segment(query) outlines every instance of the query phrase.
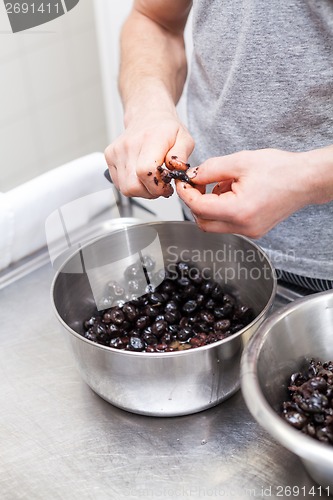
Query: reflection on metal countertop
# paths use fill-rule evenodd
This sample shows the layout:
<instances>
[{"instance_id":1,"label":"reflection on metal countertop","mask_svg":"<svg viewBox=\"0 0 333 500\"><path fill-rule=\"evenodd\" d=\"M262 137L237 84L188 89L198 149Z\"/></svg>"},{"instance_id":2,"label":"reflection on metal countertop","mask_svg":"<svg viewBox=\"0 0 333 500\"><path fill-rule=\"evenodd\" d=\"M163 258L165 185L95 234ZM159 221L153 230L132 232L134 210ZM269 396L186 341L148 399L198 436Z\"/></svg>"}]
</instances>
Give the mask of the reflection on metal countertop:
<instances>
[{"instance_id":1,"label":"reflection on metal countertop","mask_svg":"<svg viewBox=\"0 0 333 500\"><path fill-rule=\"evenodd\" d=\"M51 309L49 292L54 270L46 265L1 290L1 310L0 361L1 381L0 396L1 414L0 437L0 496L2 500L30 499L39 500L66 500L142 498L226 498L247 499L254 496L265 498L277 498L285 486L300 487L300 498L317 498L308 494L313 483L296 457L276 443L261 429L248 412L240 392L219 406L191 416L168 418L141 417L115 408L94 394L76 372L71 354Z\"/></svg>"}]
</instances>

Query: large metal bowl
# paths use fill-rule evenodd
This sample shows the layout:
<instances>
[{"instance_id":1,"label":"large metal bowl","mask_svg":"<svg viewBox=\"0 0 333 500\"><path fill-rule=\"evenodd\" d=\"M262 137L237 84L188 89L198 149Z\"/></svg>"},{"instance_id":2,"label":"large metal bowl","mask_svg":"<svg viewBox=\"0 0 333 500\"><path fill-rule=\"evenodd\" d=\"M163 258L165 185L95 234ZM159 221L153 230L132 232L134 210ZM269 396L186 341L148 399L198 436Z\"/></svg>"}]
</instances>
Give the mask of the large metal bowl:
<instances>
[{"instance_id":1,"label":"large metal bowl","mask_svg":"<svg viewBox=\"0 0 333 500\"><path fill-rule=\"evenodd\" d=\"M258 246L242 236L203 233L192 222L158 222L133 226L102 237L86 245L67 260L56 274L51 293L55 313L69 339L80 373L89 386L104 399L121 408L136 413L157 416L172 416L194 413L216 405L230 396L239 389L239 364L244 344L266 316L273 302L276 290L275 273L268 259ZM83 320L91 315L95 307L95 300L93 292L106 285L108 267L118 273L117 280L123 279L119 261L133 262L138 253L148 246L152 253L154 235L157 235L166 268L177 259L186 260L195 256L197 266L209 269L217 281L222 277L225 289L234 292L240 300L254 310L255 318L248 326L227 339L200 348L168 353L138 353L116 349L100 345L86 339L81 335L83 331ZM95 265L92 288L89 270Z\"/></svg>"},{"instance_id":2,"label":"large metal bowl","mask_svg":"<svg viewBox=\"0 0 333 500\"><path fill-rule=\"evenodd\" d=\"M329 291L307 297L287 306L273 314L257 331L247 345L243 353L241 364L241 383L243 395L247 405L254 418L280 443L301 458L306 468L313 479L325 488L333 488L333 447L320 442L308 436L293 428L279 416L282 402L287 400L287 385L291 374L301 369L305 359L309 361L312 357L323 362L333 359L333 291Z\"/></svg>"}]
</instances>

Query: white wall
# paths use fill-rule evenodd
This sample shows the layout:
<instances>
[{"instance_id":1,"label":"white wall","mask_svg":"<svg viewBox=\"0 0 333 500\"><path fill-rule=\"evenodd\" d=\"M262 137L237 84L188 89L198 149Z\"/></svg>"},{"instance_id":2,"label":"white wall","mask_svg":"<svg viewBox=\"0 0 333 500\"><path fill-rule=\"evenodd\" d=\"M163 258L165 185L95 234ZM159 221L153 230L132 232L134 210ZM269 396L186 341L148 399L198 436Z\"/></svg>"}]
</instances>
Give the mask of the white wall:
<instances>
[{"instance_id":1,"label":"white wall","mask_svg":"<svg viewBox=\"0 0 333 500\"><path fill-rule=\"evenodd\" d=\"M104 109L94 16L93 2L89 0L80 0L77 6L67 14L47 24L28 31L14 34L11 33L3 2L0 3L0 192L5 191L44 172L78 157L94 151L103 151L107 143Z\"/></svg>"}]
</instances>

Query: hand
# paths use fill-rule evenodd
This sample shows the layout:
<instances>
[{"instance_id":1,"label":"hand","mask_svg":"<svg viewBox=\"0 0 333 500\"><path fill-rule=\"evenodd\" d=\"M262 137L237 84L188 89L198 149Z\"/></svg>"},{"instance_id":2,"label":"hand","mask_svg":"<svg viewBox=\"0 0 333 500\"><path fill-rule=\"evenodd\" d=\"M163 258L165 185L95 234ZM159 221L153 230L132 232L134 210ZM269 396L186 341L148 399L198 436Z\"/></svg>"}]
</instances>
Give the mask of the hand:
<instances>
[{"instance_id":1,"label":"hand","mask_svg":"<svg viewBox=\"0 0 333 500\"><path fill-rule=\"evenodd\" d=\"M187 173L192 180L201 190L177 180L177 191L180 197L191 210L199 227L204 231L242 234L252 238L260 238L278 223L296 211L308 204L314 202L311 189L311 166L307 161L306 153L294 153L273 149L264 149L253 151L243 151L222 157L210 158L198 167L189 169ZM212 193L201 193L202 187L210 183L217 183Z\"/></svg>"},{"instance_id":2,"label":"hand","mask_svg":"<svg viewBox=\"0 0 333 500\"><path fill-rule=\"evenodd\" d=\"M186 128L179 120L176 114L170 111L150 111L146 108L142 113L138 113L128 121L126 129L122 135L118 138L106 149L105 154L112 179L115 185L125 196L149 198L156 198L160 196L169 197L173 192L172 186L161 181L157 167L166 162L169 169L172 164L171 157L177 156L186 162L194 147L194 142Z\"/></svg>"}]
</instances>

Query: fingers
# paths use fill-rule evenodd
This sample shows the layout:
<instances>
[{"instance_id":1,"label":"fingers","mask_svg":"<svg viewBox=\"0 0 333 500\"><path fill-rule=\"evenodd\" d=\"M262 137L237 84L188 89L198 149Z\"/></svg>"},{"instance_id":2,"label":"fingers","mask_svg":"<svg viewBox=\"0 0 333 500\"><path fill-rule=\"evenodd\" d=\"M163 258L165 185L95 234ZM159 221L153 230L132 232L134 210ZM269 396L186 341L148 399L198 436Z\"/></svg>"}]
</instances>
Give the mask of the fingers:
<instances>
[{"instance_id":1,"label":"fingers","mask_svg":"<svg viewBox=\"0 0 333 500\"><path fill-rule=\"evenodd\" d=\"M210 220L200 219L194 216L196 223L200 229L206 232L220 233L243 234L244 228L241 226L223 221Z\"/></svg>"},{"instance_id":2,"label":"fingers","mask_svg":"<svg viewBox=\"0 0 333 500\"><path fill-rule=\"evenodd\" d=\"M178 156L171 156L171 159L167 161L167 165L168 169L172 170L176 170L185 171L190 167L189 163L186 163L186 162L179 159Z\"/></svg>"},{"instance_id":3,"label":"fingers","mask_svg":"<svg viewBox=\"0 0 333 500\"><path fill-rule=\"evenodd\" d=\"M165 157L165 163L167 167L171 170L175 169L180 170L187 170L188 166L187 161L192 152L194 148L194 141L193 139L185 127L181 127L178 131L175 142L171 146L168 151Z\"/></svg>"},{"instance_id":4,"label":"fingers","mask_svg":"<svg viewBox=\"0 0 333 500\"><path fill-rule=\"evenodd\" d=\"M161 174L157 168L165 162L167 155L172 162L171 156L177 156L170 153L177 150L179 157L185 160L193 150L194 144L193 140L185 128L173 118L162 122L158 121L155 127L150 124L149 128L141 130L135 127L134 133L131 127L127 130L106 149L105 155L113 181L118 189L126 196L140 196L146 198L156 198L160 196L169 197L173 192L172 184L161 181Z\"/></svg>"},{"instance_id":5,"label":"fingers","mask_svg":"<svg viewBox=\"0 0 333 500\"><path fill-rule=\"evenodd\" d=\"M197 184L208 184L223 181L230 181L234 179L238 179L242 172L242 163L243 165L244 152L241 152L215 158L211 158L207 160L199 166L190 168L187 173L189 177Z\"/></svg>"},{"instance_id":6,"label":"fingers","mask_svg":"<svg viewBox=\"0 0 333 500\"><path fill-rule=\"evenodd\" d=\"M260 238L275 225L261 213L257 214L250 203L241 203L235 192L229 191L220 195L212 193L202 194L197 187L193 187L180 181L177 185L177 193L189 208L193 215L198 226L203 230L209 232L220 232L240 234L255 239Z\"/></svg>"},{"instance_id":7,"label":"fingers","mask_svg":"<svg viewBox=\"0 0 333 500\"><path fill-rule=\"evenodd\" d=\"M212 191L212 193L219 195L227 192L232 190L231 189L232 184L234 181L234 179L229 179L231 180L222 181L215 185Z\"/></svg>"},{"instance_id":8,"label":"fingers","mask_svg":"<svg viewBox=\"0 0 333 500\"><path fill-rule=\"evenodd\" d=\"M203 194L197 188L183 182L177 182L177 192L180 197L196 217L201 219L212 220L220 219L227 222L232 220L234 218L235 210L235 194L231 191L229 191L221 195L222 196L212 193Z\"/></svg>"},{"instance_id":9,"label":"fingers","mask_svg":"<svg viewBox=\"0 0 333 500\"><path fill-rule=\"evenodd\" d=\"M119 190L119 183L118 179L117 170L115 166L113 165L108 165L109 170L112 181L116 188Z\"/></svg>"},{"instance_id":10,"label":"fingers","mask_svg":"<svg viewBox=\"0 0 333 500\"><path fill-rule=\"evenodd\" d=\"M136 173L140 181L151 195L155 197L160 196L169 197L173 192L172 186L161 181L160 173L157 171L157 167L163 165L166 151L170 148L170 144L167 139L167 137L161 141L161 138L151 137L151 140L147 141L143 144L136 162Z\"/></svg>"},{"instance_id":11,"label":"fingers","mask_svg":"<svg viewBox=\"0 0 333 500\"><path fill-rule=\"evenodd\" d=\"M123 151L117 149L117 141L108 147L105 151L105 155L108 165L111 177L114 184L119 191L126 196L130 197L132 196L136 196L148 199L154 198L157 196L152 195L140 181L136 174L135 169L131 168L130 165L136 165L135 150L129 157L127 166L125 163Z\"/></svg>"}]
</instances>

